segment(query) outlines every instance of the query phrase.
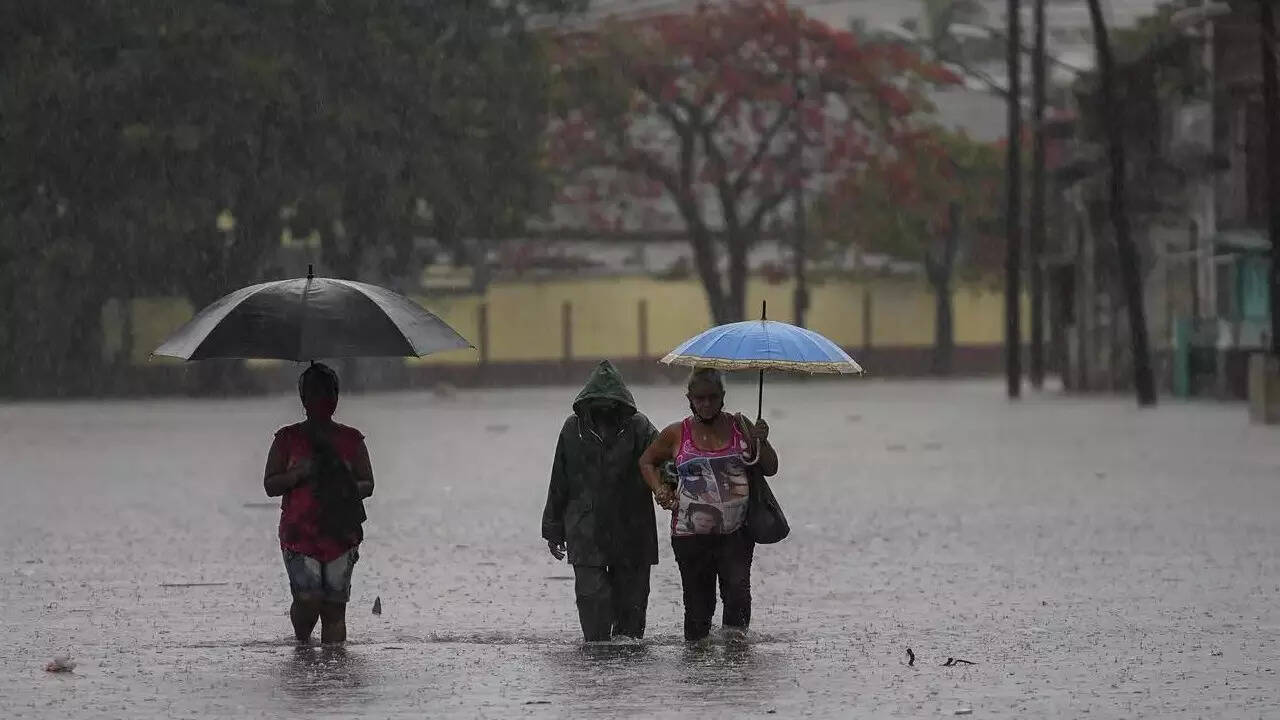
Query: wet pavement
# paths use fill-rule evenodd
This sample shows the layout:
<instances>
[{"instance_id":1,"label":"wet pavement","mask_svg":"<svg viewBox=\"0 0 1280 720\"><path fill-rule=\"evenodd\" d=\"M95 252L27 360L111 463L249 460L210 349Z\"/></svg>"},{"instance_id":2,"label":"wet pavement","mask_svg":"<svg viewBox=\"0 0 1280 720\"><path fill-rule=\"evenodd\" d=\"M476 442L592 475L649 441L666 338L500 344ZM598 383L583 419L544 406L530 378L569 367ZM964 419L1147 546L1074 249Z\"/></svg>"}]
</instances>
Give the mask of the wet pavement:
<instances>
[{"instance_id":1,"label":"wet pavement","mask_svg":"<svg viewBox=\"0 0 1280 720\"><path fill-rule=\"evenodd\" d=\"M366 431L378 482L356 573L346 649L294 648L287 618L288 590L275 537L276 505L261 493L261 469L273 429L294 419L292 398L0 405L0 707L5 717L560 717L597 714L621 717L949 717L971 708L973 717L1159 717L1252 718L1280 716L1280 448L1276 429L1250 427L1242 405L1172 404L1141 413L1127 400L1033 398L1009 407L998 383L893 383L852 381L773 385L765 400L784 470L774 487L795 528L790 540L756 550L752 640L689 648L680 639L679 579L666 542L654 572L648 638L640 644L582 646L572 599L571 569L551 560L537 534L554 438L577 388L375 395L345 398L338 418ZM679 387L640 387L636 398L656 421L677 419L684 408ZM46 674L44 664L66 652L79 664L71 674ZM747 409L755 390L738 384L729 401ZM949 656L974 661L973 666L941 667ZM380 595L384 614L369 612Z\"/></svg>"}]
</instances>

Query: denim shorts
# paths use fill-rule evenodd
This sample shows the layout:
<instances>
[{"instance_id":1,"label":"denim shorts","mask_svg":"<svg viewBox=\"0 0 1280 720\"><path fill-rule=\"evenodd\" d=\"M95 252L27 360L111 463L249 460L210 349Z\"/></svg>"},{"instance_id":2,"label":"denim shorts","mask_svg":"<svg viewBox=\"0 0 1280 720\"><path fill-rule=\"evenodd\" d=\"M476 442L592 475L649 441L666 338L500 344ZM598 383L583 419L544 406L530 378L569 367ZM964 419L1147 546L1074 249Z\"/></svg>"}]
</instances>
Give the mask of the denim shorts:
<instances>
[{"instance_id":1,"label":"denim shorts","mask_svg":"<svg viewBox=\"0 0 1280 720\"><path fill-rule=\"evenodd\" d=\"M347 603L350 597L352 573L355 565L359 558L358 548L354 547L328 563L322 563L315 558L283 548L284 562L289 579L291 591L295 599L309 599L329 603Z\"/></svg>"}]
</instances>

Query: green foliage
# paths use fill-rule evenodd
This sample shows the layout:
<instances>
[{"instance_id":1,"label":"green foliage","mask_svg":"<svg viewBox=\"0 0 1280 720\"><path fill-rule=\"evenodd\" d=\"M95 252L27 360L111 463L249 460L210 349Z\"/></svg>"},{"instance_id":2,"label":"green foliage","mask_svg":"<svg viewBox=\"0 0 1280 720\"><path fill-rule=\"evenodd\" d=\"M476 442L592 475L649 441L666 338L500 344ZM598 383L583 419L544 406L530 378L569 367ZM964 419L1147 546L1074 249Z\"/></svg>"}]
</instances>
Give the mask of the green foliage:
<instances>
[{"instance_id":1,"label":"green foliage","mask_svg":"<svg viewBox=\"0 0 1280 720\"><path fill-rule=\"evenodd\" d=\"M93 388L96 333L100 309L107 298L162 293L188 295L199 305L252 280L299 272L272 266L283 233L320 238L322 260L337 273L354 277L369 270L387 276L405 267L418 236L433 236L465 258L464 239L512 233L545 200L539 135L547 112L548 72L539 40L524 27L526 11L563 11L570 3L553 0L520 4L398 0L234 0L101 2L94 0L16 0L0 5L0 339L0 391L82 392Z\"/></svg>"},{"instance_id":2,"label":"green foliage","mask_svg":"<svg viewBox=\"0 0 1280 720\"><path fill-rule=\"evenodd\" d=\"M1000 193L1004 170L1004 150L1001 145L977 142L960 133L934 129L918 136L897 155L876 159L842 179L815 207L814 224L817 237L837 249L856 247L860 252L883 254L928 265L941 248L944 236L949 230L949 205L959 203L961 223L959 234L961 252L955 270L969 278L993 277L999 272L1003 256L1003 206Z\"/></svg>"}]
</instances>

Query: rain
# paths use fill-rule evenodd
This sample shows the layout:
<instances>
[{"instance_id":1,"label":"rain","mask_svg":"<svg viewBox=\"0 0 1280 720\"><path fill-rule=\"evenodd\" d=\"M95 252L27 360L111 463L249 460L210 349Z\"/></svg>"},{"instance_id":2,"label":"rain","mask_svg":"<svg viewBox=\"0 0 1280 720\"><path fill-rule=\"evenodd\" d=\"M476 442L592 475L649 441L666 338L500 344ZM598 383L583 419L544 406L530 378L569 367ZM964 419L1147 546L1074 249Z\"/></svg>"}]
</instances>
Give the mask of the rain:
<instances>
[{"instance_id":1,"label":"rain","mask_svg":"<svg viewBox=\"0 0 1280 720\"><path fill-rule=\"evenodd\" d=\"M0 4L0 604L0 704L6 717L1267 717L1280 714L1280 455L1274 437L1280 416L1280 124L1275 11L1266 0L661 0L118 2L14 0ZM697 581L714 575L709 635Z\"/></svg>"}]
</instances>

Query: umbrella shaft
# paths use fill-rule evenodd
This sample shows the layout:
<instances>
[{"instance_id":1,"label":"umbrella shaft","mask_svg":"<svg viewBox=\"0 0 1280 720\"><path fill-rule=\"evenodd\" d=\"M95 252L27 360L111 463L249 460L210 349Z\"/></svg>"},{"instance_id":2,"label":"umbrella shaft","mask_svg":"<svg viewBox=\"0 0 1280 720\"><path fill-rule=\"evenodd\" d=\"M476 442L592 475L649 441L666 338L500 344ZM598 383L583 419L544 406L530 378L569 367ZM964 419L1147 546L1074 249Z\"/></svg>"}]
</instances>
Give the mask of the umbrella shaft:
<instances>
[{"instance_id":1,"label":"umbrella shaft","mask_svg":"<svg viewBox=\"0 0 1280 720\"><path fill-rule=\"evenodd\" d=\"M762 406L763 392L764 370L759 370L758 391L758 399L757 422L762 418Z\"/></svg>"}]
</instances>

